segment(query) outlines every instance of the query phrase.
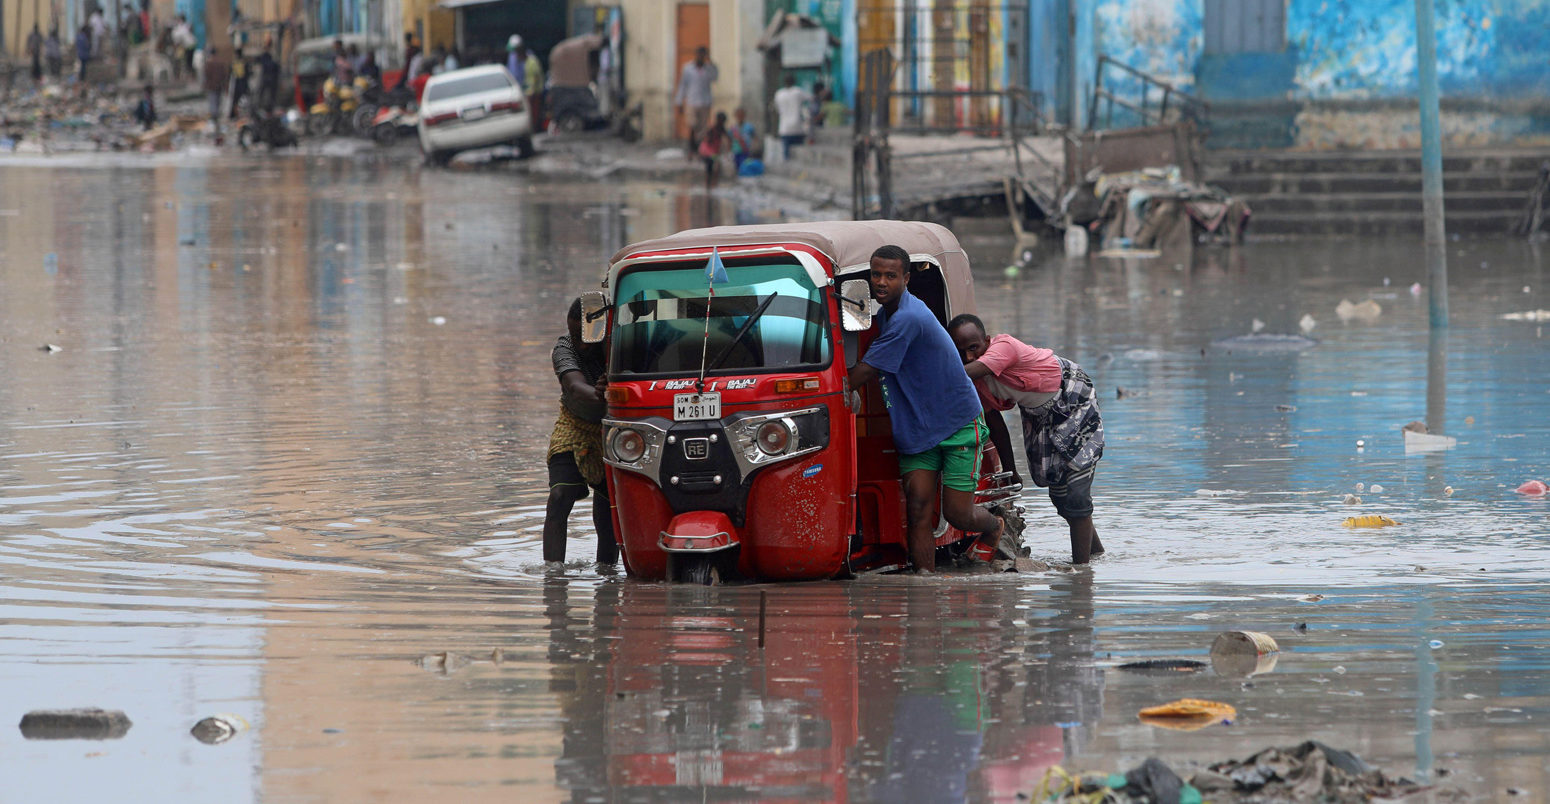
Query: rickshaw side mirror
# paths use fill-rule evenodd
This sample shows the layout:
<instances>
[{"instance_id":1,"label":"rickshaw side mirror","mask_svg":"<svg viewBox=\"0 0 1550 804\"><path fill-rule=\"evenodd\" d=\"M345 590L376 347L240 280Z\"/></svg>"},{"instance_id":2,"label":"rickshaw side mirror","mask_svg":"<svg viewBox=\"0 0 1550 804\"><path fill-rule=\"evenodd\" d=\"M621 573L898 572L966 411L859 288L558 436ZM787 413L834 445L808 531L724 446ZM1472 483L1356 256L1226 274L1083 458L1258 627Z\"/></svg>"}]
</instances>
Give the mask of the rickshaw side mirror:
<instances>
[{"instance_id":1,"label":"rickshaw side mirror","mask_svg":"<svg viewBox=\"0 0 1550 804\"><path fill-rule=\"evenodd\" d=\"M581 299L582 323L582 339L584 343L599 343L605 338L607 329L607 316L609 309L608 297L601 291L589 291L582 294Z\"/></svg>"},{"instance_id":2,"label":"rickshaw side mirror","mask_svg":"<svg viewBox=\"0 0 1550 804\"><path fill-rule=\"evenodd\" d=\"M858 332L870 329L872 325L874 303L868 281L864 279L854 279L841 282L839 303L843 330L849 332Z\"/></svg>"}]
</instances>

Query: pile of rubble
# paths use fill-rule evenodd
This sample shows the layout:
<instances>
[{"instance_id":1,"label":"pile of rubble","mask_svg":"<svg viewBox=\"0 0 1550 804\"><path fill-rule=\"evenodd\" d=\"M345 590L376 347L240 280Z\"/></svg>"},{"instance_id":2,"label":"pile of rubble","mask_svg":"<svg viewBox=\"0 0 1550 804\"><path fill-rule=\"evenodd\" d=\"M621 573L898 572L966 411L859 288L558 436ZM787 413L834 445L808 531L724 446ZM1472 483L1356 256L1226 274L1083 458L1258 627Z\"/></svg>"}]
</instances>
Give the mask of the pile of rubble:
<instances>
[{"instance_id":1,"label":"pile of rubble","mask_svg":"<svg viewBox=\"0 0 1550 804\"><path fill-rule=\"evenodd\" d=\"M168 150L181 147L190 139L204 136L209 122L198 114L168 114L168 109L162 107L160 124L147 132L132 116L139 95L105 85L106 89L89 88L83 92L74 84L46 82L35 87L16 87L0 105L0 153L41 153L85 151Z\"/></svg>"},{"instance_id":2,"label":"pile of rubble","mask_svg":"<svg viewBox=\"0 0 1550 804\"><path fill-rule=\"evenodd\" d=\"M1057 767L1052 769L1032 797L1035 801L1072 801L1113 803L1150 802L1157 804L1197 804L1203 800L1238 802L1365 802L1377 799L1394 799L1425 791L1432 801L1464 801L1469 797L1457 789L1431 787L1372 768L1353 753L1310 740L1294 747L1265 749L1243 760L1228 760L1194 772L1187 782L1162 761L1153 757L1126 773L1072 775Z\"/></svg>"}]
</instances>

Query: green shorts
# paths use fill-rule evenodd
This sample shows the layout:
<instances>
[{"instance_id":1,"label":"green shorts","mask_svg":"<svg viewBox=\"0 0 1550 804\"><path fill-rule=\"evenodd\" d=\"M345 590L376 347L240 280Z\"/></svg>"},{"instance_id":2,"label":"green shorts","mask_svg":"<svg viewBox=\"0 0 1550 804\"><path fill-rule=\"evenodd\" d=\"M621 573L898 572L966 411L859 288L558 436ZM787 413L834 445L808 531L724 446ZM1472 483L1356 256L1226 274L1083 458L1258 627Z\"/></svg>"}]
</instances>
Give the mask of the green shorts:
<instances>
[{"instance_id":1,"label":"green shorts","mask_svg":"<svg viewBox=\"0 0 1550 804\"><path fill-rule=\"evenodd\" d=\"M916 470L926 470L941 473L941 486L958 491L973 492L977 487L980 460L984 445L988 440L988 430L982 414L931 449L919 453L899 454L899 460L901 475Z\"/></svg>"}]
</instances>

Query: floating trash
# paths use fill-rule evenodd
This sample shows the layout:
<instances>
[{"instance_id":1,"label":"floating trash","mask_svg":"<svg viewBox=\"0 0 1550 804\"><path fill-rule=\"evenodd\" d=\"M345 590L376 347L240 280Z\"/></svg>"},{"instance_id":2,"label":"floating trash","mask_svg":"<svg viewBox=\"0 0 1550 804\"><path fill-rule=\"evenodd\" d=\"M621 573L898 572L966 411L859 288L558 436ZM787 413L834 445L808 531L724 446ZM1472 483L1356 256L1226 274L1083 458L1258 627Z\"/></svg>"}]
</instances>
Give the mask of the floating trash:
<instances>
[{"instance_id":1,"label":"floating trash","mask_svg":"<svg viewBox=\"0 0 1550 804\"><path fill-rule=\"evenodd\" d=\"M1224 703L1201 699L1180 699L1169 703L1142 709L1138 714L1139 720L1149 725L1181 731L1193 731L1218 723L1230 723L1236 716L1236 708Z\"/></svg>"},{"instance_id":2,"label":"floating trash","mask_svg":"<svg viewBox=\"0 0 1550 804\"><path fill-rule=\"evenodd\" d=\"M89 739L96 740L117 739L126 735L133 724L123 711L96 708L81 708L58 710L36 710L25 714L18 725L25 739Z\"/></svg>"},{"instance_id":3,"label":"floating trash","mask_svg":"<svg viewBox=\"0 0 1550 804\"><path fill-rule=\"evenodd\" d=\"M1210 653L1213 670L1219 675L1231 677L1246 677L1272 671L1277 664L1279 647L1274 638L1262 632L1244 631L1230 631L1219 634L1213 642Z\"/></svg>"},{"instance_id":4,"label":"floating trash","mask_svg":"<svg viewBox=\"0 0 1550 804\"><path fill-rule=\"evenodd\" d=\"M1207 667L1206 663L1192 660L1164 659L1153 659L1125 663L1117 666L1119 670L1142 674L1167 675L1184 674L1197 672Z\"/></svg>"},{"instance_id":5,"label":"floating trash","mask_svg":"<svg viewBox=\"0 0 1550 804\"><path fill-rule=\"evenodd\" d=\"M1358 320L1363 321L1371 321L1377 319L1382 314L1382 308L1376 301L1369 299L1353 304L1348 300L1342 299L1335 309L1337 317L1344 321Z\"/></svg>"},{"instance_id":6,"label":"floating trash","mask_svg":"<svg viewBox=\"0 0 1550 804\"><path fill-rule=\"evenodd\" d=\"M224 713L199 720L191 729L190 733L201 742L210 745L215 745L223 743L229 740L237 734L248 729L249 725L247 721L239 715Z\"/></svg>"},{"instance_id":7,"label":"floating trash","mask_svg":"<svg viewBox=\"0 0 1550 804\"><path fill-rule=\"evenodd\" d=\"M1316 346L1318 341L1301 335L1258 333L1256 334L1235 336L1213 342L1212 346L1221 349L1254 352L1277 352L1298 351Z\"/></svg>"},{"instance_id":8,"label":"floating trash","mask_svg":"<svg viewBox=\"0 0 1550 804\"><path fill-rule=\"evenodd\" d=\"M1550 487L1545 482L1538 480L1529 480L1515 489L1516 493L1532 496L1542 496L1550 492Z\"/></svg>"},{"instance_id":9,"label":"floating trash","mask_svg":"<svg viewBox=\"0 0 1550 804\"><path fill-rule=\"evenodd\" d=\"M1365 515L1346 518L1341 525L1347 528L1380 528L1400 525L1398 521L1383 515Z\"/></svg>"}]
</instances>

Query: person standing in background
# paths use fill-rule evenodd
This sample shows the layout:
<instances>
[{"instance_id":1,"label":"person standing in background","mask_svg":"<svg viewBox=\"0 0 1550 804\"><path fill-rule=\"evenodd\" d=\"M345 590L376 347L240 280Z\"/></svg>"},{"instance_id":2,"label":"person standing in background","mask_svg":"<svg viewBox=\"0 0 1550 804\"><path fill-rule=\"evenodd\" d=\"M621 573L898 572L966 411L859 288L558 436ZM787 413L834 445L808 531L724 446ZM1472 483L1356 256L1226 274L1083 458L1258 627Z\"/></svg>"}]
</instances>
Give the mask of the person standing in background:
<instances>
[{"instance_id":1,"label":"person standing in background","mask_svg":"<svg viewBox=\"0 0 1550 804\"><path fill-rule=\"evenodd\" d=\"M232 93L229 118L234 120L238 117L240 104L243 98L249 94L249 82L250 66L243 53L242 49L238 47L235 52L231 67L232 83Z\"/></svg>"},{"instance_id":2,"label":"person standing in background","mask_svg":"<svg viewBox=\"0 0 1550 804\"><path fill-rule=\"evenodd\" d=\"M57 79L62 73L63 56L62 45L57 28L53 28L44 42L44 53L49 75Z\"/></svg>"},{"instance_id":3,"label":"person standing in background","mask_svg":"<svg viewBox=\"0 0 1550 804\"><path fill-rule=\"evenodd\" d=\"M225 59L220 56L216 48L213 46L208 49L204 64L202 87L205 91L208 99L209 113L218 143L221 135L220 122L221 101L231 75L231 68Z\"/></svg>"},{"instance_id":4,"label":"person standing in background","mask_svg":"<svg viewBox=\"0 0 1550 804\"><path fill-rule=\"evenodd\" d=\"M523 47L523 41L521 35L513 34L508 38L506 47L507 53L506 67L509 73L516 81L519 87L523 87L525 92L525 59L518 54L518 49Z\"/></svg>"},{"instance_id":5,"label":"person standing in background","mask_svg":"<svg viewBox=\"0 0 1550 804\"><path fill-rule=\"evenodd\" d=\"M734 123L729 130L734 166L734 172L740 175L743 164L754 152L757 139L757 133L752 123L748 122L745 108L740 107L734 110Z\"/></svg>"},{"instance_id":6,"label":"person standing in background","mask_svg":"<svg viewBox=\"0 0 1550 804\"><path fill-rule=\"evenodd\" d=\"M257 95L258 107L267 112L271 111L276 102L279 86L280 69L279 64L272 54L273 44L272 38L266 38L264 49L257 61L257 68L259 81Z\"/></svg>"},{"instance_id":7,"label":"person standing in background","mask_svg":"<svg viewBox=\"0 0 1550 804\"><path fill-rule=\"evenodd\" d=\"M719 72L715 64L710 62L708 48L702 46L696 49L693 59L683 65L674 98L676 118L682 121L686 105L689 110L689 132L686 148L691 157L695 155L699 138L708 124L711 107L713 102L712 85L718 78Z\"/></svg>"},{"instance_id":8,"label":"person standing in background","mask_svg":"<svg viewBox=\"0 0 1550 804\"><path fill-rule=\"evenodd\" d=\"M520 83L527 100L531 125L534 131L543 130L543 108L544 75L542 66L536 55L524 43L518 45L517 56L523 61L523 73Z\"/></svg>"},{"instance_id":9,"label":"person standing in background","mask_svg":"<svg viewBox=\"0 0 1550 804\"><path fill-rule=\"evenodd\" d=\"M39 27L36 22L26 41L26 51L31 63L31 74L35 83L40 82L42 77L42 67L43 37Z\"/></svg>"},{"instance_id":10,"label":"person standing in background","mask_svg":"<svg viewBox=\"0 0 1550 804\"><path fill-rule=\"evenodd\" d=\"M75 49L78 60L78 81L83 91L86 82L87 68L92 56L92 43L88 25L83 24L79 29L75 39Z\"/></svg>"},{"instance_id":11,"label":"person standing in background","mask_svg":"<svg viewBox=\"0 0 1550 804\"><path fill-rule=\"evenodd\" d=\"M807 140L807 117L812 97L807 91L796 85L796 78L792 75L786 75L783 88L775 93L773 100L777 112L778 130L782 143L783 158L789 160L792 146L801 144Z\"/></svg>"}]
</instances>

